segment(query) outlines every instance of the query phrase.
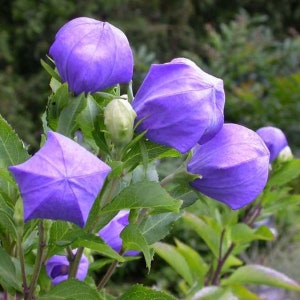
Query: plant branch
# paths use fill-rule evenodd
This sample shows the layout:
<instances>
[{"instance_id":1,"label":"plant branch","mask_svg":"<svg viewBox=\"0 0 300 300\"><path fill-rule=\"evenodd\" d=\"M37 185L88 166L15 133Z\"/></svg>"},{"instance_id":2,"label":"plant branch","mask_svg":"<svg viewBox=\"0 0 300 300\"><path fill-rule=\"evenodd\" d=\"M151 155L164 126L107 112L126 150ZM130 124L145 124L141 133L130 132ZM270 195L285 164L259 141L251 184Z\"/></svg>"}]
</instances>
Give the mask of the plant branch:
<instances>
[{"instance_id":1,"label":"plant branch","mask_svg":"<svg viewBox=\"0 0 300 300\"><path fill-rule=\"evenodd\" d=\"M223 257L222 254L222 245L224 240L225 230L224 228L221 234L220 241L219 255L218 262L215 272L213 274L211 282L212 285L218 285L219 283L222 268L228 258L234 249L236 245L234 242L232 242ZM259 204L255 206L253 210L249 209L246 212L243 222L244 223L251 227L257 218L260 214L262 210L262 206Z\"/></svg>"},{"instance_id":2,"label":"plant branch","mask_svg":"<svg viewBox=\"0 0 300 300\"><path fill-rule=\"evenodd\" d=\"M45 247L46 247L45 236L43 220L40 220L38 225L39 241L39 245L37 253L35 265L34 267L32 279L30 284L28 293L26 294L25 295L25 300L29 300L33 299L33 295L35 290L38 279L41 269L43 263Z\"/></svg>"},{"instance_id":3,"label":"plant branch","mask_svg":"<svg viewBox=\"0 0 300 300\"><path fill-rule=\"evenodd\" d=\"M23 230L20 228L18 231L18 237L17 244L18 242L17 248L18 246L18 252L20 263L21 272L23 287L24 295L26 295L29 291L27 284L26 274L25 267L24 250L23 252L22 240Z\"/></svg>"},{"instance_id":4,"label":"plant branch","mask_svg":"<svg viewBox=\"0 0 300 300\"><path fill-rule=\"evenodd\" d=\"M223 229L221 234L220 241L219 250L219 254L218 263L215 271L213 274L211 282L212 285L218 285L219 283L219 279L221 274L222 268L227 259L233 250L236 244L232 243L231 244L224 255L224 257L222 253L222 248L224 240L224 238L226 230L224 229Z\"/></svg>"},{"instance_id":5,"label":"plant branch","mask_svg":"<svg viewBox=\"0 0 300 300\"><path fill-rule=\"evenodd\" d=\"M79 247L77 250L76 254L73 257L73 261L71 256L71 258L69 258L70 267L69 270L68 278L75 278L76 276L79 264L84 250L84 247Z\"/></svg>"},{"instance_id":6,"label":"plant branch","mask_svg":"<svg viewBox=\"0 0 300 300\"><path fill-rule=\"evenodd\" d=\"M106 284L114 272L118 264L118 261L114 261L110 266L100 282L97 287L97 290L100 291Z\"/></svg>"}]
</instances>

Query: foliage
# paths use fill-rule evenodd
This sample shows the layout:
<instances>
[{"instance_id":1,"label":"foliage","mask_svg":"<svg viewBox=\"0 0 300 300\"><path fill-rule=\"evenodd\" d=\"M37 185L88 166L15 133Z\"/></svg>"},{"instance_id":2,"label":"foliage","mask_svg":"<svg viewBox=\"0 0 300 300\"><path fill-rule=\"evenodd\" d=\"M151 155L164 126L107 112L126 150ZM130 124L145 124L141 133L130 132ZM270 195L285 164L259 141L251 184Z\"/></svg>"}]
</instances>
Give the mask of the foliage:
<instances>
[{"instance_id":1,"label":"foliage","mask_svg":"<svg viewBox=\"0 0 300 300\"><path fill-rule=\"evenodd\" d=\"M187 183L195 178L190 174L171 177L174 181L165 180L176 165L184 165L191 154L181 155L175 150L146 140L143 133L134 135L132 141L120 150L112 144L103 121L104 106L119 95L122 87L116 86L103 92L75 97L68 91L68 86L61 83L52 62L44 57L56 29L71 17L84 14L101 16L124 29L133 45L135 57L134 91L138 88L151 63L183 55L192 58L212 73L224 79L226 90L226 119L256 129L261 126L272 125L279 126L286 133L293 150L298 153L300 147L298 133L300 64L299 57L300 40L294 28L289 38L285 37L287 26L299 21L299 9L293 1L274 1L261 7L260 1L245 1L222 3L218 0L192 1L151 1L127 0L75 2L52 0L46 2L15 0L6 2L1 11L0 56L1 112L5 117L0 119L0 284L5 293L11 295L24 295L29 299L34 295L41 299L74 299L79 297L91 299L213 299L259 299L259 295L249 285L278 287L300 293L299 277L291 271L291 263L285 268L272 260L272 249L282 249L288 254L289 248L281 246L289 233L289 243L293 246L299 239L298 221L300 194L299 188L300 164L298 157L285 162L277 160L272 164L268 184L255 202L238 211L232 211L228 207L190 189ZM112 169L105 186L95 201L85 229L63 221L33 220L24 223L22 194L6 167L24 162L43 144L47 130L58 131L74 140L106 162ZM89 274L84 282L72 278L53 287L45 271L45 261L53 255L67 253L71 264L70 277L75 277L78 259L84 250L90 261ZM113 219L121 209L130 209L129 224L122 232L123 250L119 253L101 239L96 233ZM49 98L47 90L48 80L39 63L41 57L45 59L42 64L51 76ZM272 23L263 15L253 17L256 7L274 17ZM125 256L123 252L128 250L140 251L140 255L136 257ZM245 7L249 13L242 11L230 22L240 6ZM80 249L77 256L71 255L71 249ZM47 102L47 107L40 120L40 115Z\"/></svg>"}]
</instances>

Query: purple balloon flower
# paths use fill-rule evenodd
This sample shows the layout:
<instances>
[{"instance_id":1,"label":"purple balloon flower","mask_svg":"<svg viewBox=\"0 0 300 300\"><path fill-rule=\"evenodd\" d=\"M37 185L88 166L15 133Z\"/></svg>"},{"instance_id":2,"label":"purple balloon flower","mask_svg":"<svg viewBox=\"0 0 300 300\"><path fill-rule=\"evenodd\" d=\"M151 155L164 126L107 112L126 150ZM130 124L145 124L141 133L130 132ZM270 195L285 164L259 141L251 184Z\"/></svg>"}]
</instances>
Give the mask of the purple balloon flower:
<instances>
[{"instance_id":1,"label":"purple balloon flower","mask_svg":"<svg viewBox=\"0 0 300 300\"><path fill-rule=\"evenodd\" d=\"M263 189L267 181L269 168L269 151L261 138L253 131L240 125L234 124L225 124L220 132L212 139L203 145L197 146L189 163L186 169L191 173L198 174L202 177L193 181L189 184L202 193L210 197L225 203L233 209L238 209L252 202L260 193Z\"/></svg>"},{"instance_id":2,"label":"purple balloon flower","mask_svg":"<svg viewBox=\"0 0 300 300\"><path fill-rule=\"evenodd\" d=\"M54 255L46 261L46 271L47 275L51 278L52 282L53 285L57 285L59 283L68 279L69 266L69 262L66 256L62 255ZM77 272L76 277L77 279L82 281L86 278L88 270L89 264L87 257L83 254L80 261ZM76 251L73 251L73 254L76 254Z\"/></svg>"},{"instance_id":3,"label":"purple balloon flower","mask_svg":"<svg viewBox=\"0 0 300 300\"><path fill-rule=\"evenodd\" d=\"M85 17L81 17L72 20L67 23L57 32L54 43L52 45L49 52L55 62L59 73L63 81L68 83L70 88L75 94L86 93L91 93L108 88L119 83L127 83L132 79L133 71L133 55L128 41L124 33L119 29L108 23Z\"/></svg>"},{"instance_id":4,"label":"purple balloon flower","mask_svg":"<svg viewBox=\"0 0 300 300\"><path fill-rule=\"evenodd\" d=\"M90 210L111 168L87 150L72 140L60 134L49 131L47 140L44 146L33 156L27 161L21 164L9 167L9 169L13 174L19 186L24 204L24 217L25 221L38 218L69 221L74 223L81 227L85 224Z\"/></svg>"},{"instance_id":5,"label":"purple balloon flower","mask_svg":"<svg viewBox=\"0 0 300 300\"><path fill-rule=\"evenodd\" d=\"M175 148L182 153L187 152L198 143L202 144L211 139L222 127L224 121L224 117L223 113L225 101L225 96L223 86L223 81L204 72L193 62L184 58L177 58L168 63L152 65L144 81L138 91L132 103L133 107L137 114L136 122L143 120L137 128L138 133L147 130L146 137L154 142Z\"/></svg>"},{"instance_id":6,"label":"purple balloon flower","mask_svg":"<svg viewBox=\"0 0 300 300\"><path fill-rule=\"evenodd\" d=\"M108 245L112 248L117 252L121 252L120 251L122 247L122 238L121 240L120 235L121 231L129 224L128 216L129 218L129 211L127 210L121 210L110 222L99 231L99 235L105 242ZM129 255L133 256L139 254L139 252L131 250L126 252L125 251L125 255Z\"/></svg>"},{"instance_id":7,"label":"purple balloon flower","mask_svg":"<svg viewBox=\"0 0 300 300\"><path fill-rule=\"evenodd\" d=\"M270 152L270 162L273 162L284 148L288 146L288 143L285 135L281 129L275 127L269 126L265 127L262 127L256 131L258 135L262 138L268 148Z\"/></svg>"}]
</instances>

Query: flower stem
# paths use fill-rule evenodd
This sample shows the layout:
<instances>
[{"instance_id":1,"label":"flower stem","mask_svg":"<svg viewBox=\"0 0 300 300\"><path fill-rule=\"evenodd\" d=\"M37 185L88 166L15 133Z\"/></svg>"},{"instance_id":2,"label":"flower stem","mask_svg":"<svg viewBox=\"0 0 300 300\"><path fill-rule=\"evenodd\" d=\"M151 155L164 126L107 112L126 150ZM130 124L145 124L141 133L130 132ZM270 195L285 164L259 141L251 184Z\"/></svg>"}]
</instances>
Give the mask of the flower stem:
<instances>
[{"instance_id":1,"label":"flower stem","mask_svg":"<svg viewBox=\"0 0 300 300\"><path fill-rule=\"evenodd\" d=\"M172 173L170 174L164 178L160 181L160 185L163 187L167 185L168 183L172 182L173 178L174 180L175 174L176 173Z\"/></svg>"},{"instance_id":2,"label":"flower stem","mask_svg":"<svg viewBox=\"0 0 300 300\"><path fill-rule=\"evenodd\" d=\"M18 237L17 242L18 254L19 256L21 273L23 286L24 295L26 295L29 291L27 284L26 274L25 267L24 251L23 250L22 242L23 228L19 228L18 231Z\"/></svg>"},{"instance_id":3,"label":"flower stem","mask_svg":"<svg viewBox=\"0 0 300 300\"><path fill-rule=\"evenodd\" d=\"M84 250L84 247L79 247L77 250L76 255L74 257L73 261L70 261L69 277L70 278L75 278L76 276L79 264Z\"/></svg>"},{"instance_id":4,"label":"flower stem","mask_svg":"<svg viewBox=\"0 0 300 300\"><path fill-rule=\"evenodd\" d=\"M225 230L224 228L223 230L220 239L219 254L218 263L215 271L213 274L211 282L212 285L218 285L219 283L222 268L228 258L234 249L236 245L234 242L232 242L223 257L222 254L222 245L224 240ZM255 208L251 210L249 209L246 214L243 220L243 224L244 223L251 227L257 218L260 214L262 209L262 207L259 203L258 205L254 207Z\"/></svg>"},{"instance_id":5,"label":"flower stem","mask_svg":"<svg viewBox=\"0 0 300 300\"><path fill-rule=\"evenodd\" d=\"M116 268L118 264L118 261L114 261L110 266L109 268L98 285L97 288L98 291L100 291L106 284L112 275Z\"/></svg>"},{"instance_id":6,"label":"flower stem","mask_svg":"<svg viewBox=\"0 0 300 300\"><path fill-rule=\"evenodd\" d=\"M35 290L38 279L41 269L43 263L46 243L45 240L45 234L44 229L43 220L40 220L38 225L39 241L39 245L37 253L35 265L34 267L32 279L30 284L29 289L27 294L25 294L25 300L29 300L33 299L33 295Z\"/></svg>"},{"instance_id":7,"label":"flower stem","mask_svg":"<svg viewBox=\"0 0 300 300\"><path fill-rule=\"evenodd\" d=\"M220 239L219 252L218 264L216 269L212 277L211 284L213 285L217 285L219 284L219 280L221 273L222 268L227 259L231 253L235 246L234 242L233 244L232 242L231 244L224 255L223 257L222 254L222 247L226 230L224 229L223 228Z\"/></svg>"}]
</instances>

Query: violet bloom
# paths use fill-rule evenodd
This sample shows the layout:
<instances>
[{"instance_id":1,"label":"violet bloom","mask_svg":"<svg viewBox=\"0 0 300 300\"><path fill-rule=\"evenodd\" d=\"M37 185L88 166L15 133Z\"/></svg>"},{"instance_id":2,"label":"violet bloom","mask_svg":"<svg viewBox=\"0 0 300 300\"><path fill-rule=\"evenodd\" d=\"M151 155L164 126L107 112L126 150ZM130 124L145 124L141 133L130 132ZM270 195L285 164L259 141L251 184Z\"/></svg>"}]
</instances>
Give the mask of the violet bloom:
<instances>
[{"instance_id":1,"label":"violet bloom","mask_svg":"<svg viewBox=\"0 0 300 300\"><path fill-rule=\"evenodd\" d=\"M108 23L85 17L81 17L72 20L67 23L57 32L54 43L52 45L49 52L55 63L63 82L67 82L70 88L75 94L86 93L93 93L110 87L119 83L127 83L132 79L133 71L133 54L126 36L121 30Z\"/></svg>"},{"instance_id":2,"label":"violet bloom","mask_svg":"<svg viewBox=\"0 0 300 300\"><path fill-rule=\"evenodd\" d=\"M62 255L54 255L46 261L46 272L49 277L50 277L53 285L57 285L59 283L68 279L69 266L69 262L66 256ZM83 281L86 277L88 272L89 262L86 256L83 254L80 260L77 272L76 277L78 280ZM74 255L76 252L73 251Z\"/></svg>"},{"instance_id":3,"label":"violet bloom","mask_svg":"<svg viewBox=\"0 0 300 300\"><path fill-rule=\"evenodd\" d=\"M240 125L234 124L225 124L220 132L212 139L203 145L196 147L192 157L186 169L191 173L198 174L202 177L193 181L189 184L205 195L225 203L233 209L238 209L252 202L262 191L267 181L269 166L269 151L261 138L253 131Z\"/></svg>"},{"instance_id":4,"label":"violet bloom","mask_svg":"<svg viewBox=\"0 0 300 300\"><path fill-rule=\"evenodd\" d=\"M111 168L87 150L72 140L60 134L49 131L47 140L43 147L33 156L24 163L14 166L8 168L13 174L19 186L24 204L24 217L25 221L38 218L69 221L74 223L81 227L85 225L90 210Z\"/></svg>"},{"instance_id":5,"label":"violet bloom","mask_svg":"<svg viewBox=\"0 0 300 300\"><path fill-rule=\"evenodd\" d=\"M108 245L112 248L117 252L121 252L120 251L122 247L122 238L121 240L120 235L121 231L129 224L128 216L129 218L129 211L127 210L121 210L110 222L99 231L99 235L105 242ZM126 252L125 251L125 255L129 255L133 256L139 254L139 252L131 250Z\"/></svg>"},{"instance_id":6,"label":"violet bloom","mask_svg":"<svg viewBox=\"0 0 300 300\"><path fill-rule=\"evenodd\" d=\"M225 96L223 86L223 81L204 72L193 62L184 58L177 58L168 63L152 65L144 81L138 91L132 103L132 105L137 114L136 122L143 120L136 130L139 132L147 131L146 136L151 141L175 148L182 153L186 153L188 151L198 143L204 143L213 137L221 128L224 121L224 117L223 113L225 101Z\"/></svg>"},{"instance_id":7,"label":"violet bloom","mask_svg":"<svg viewBox=\"0 0 300 300\"><path fill-rule=\"evenodd\" d=\"M256 131L258 135L262 138L268 148L270 152L270 162L273 162L284 148L288 147L288 143L285 135L281 129L275 127L269 126L265 127L262 127Z\"/></svg>"}]
</instances>

